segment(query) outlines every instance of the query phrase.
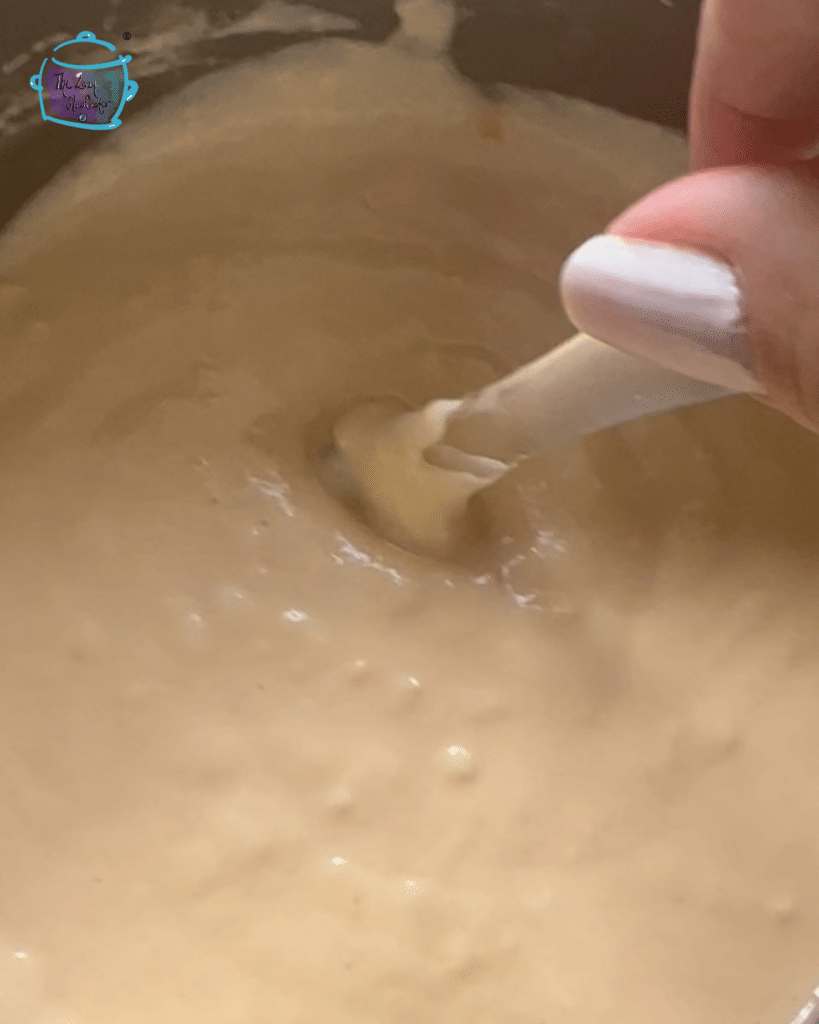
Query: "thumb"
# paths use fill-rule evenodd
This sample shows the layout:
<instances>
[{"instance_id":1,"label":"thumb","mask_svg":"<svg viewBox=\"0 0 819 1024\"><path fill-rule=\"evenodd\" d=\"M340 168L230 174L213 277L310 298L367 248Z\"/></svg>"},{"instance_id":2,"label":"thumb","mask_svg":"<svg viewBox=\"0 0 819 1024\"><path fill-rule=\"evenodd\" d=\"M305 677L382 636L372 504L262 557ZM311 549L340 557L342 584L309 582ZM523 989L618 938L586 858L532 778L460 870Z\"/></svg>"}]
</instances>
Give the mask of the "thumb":
<instances>
[{"instance_id":1,"label":"thumb","mask_svg":"<svg viewBox=\"0 0 819 1024\"><path fill-rule=\"evenodd\" d=\"M819 186L806 171L745 167L703 172L666 184L628 210L610 225L607 234L594 237L578 248L565 263L561 275L561 292L567 313L578 329L601 340L689 376L734 390L747 392L819 432Z\"/></svg>"}]
</instances>

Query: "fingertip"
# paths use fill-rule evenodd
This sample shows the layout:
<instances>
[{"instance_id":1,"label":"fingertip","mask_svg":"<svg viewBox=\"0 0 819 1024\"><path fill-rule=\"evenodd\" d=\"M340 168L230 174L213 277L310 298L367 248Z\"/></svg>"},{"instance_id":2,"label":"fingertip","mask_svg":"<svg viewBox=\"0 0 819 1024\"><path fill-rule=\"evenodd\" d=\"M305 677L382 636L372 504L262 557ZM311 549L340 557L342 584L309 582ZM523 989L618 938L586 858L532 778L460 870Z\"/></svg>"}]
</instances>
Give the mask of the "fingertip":
<instances>
[{"instance_id":1,"label":"fingertip","mask_svg":"<svg viewBox=\"0 0 819 1024\"><path fill-rule=\"evenodd\" d=\"M714 255L729 259L735 255L737 239L741 236L741 225L748 212L739 179L747 178L747 169L727 168L715 171L702 171L677 179L662 186L630 207L608 225L607 233L636 239L694 246Z\"/></svg>"},{"instance_id":2,"label":"fingertip","mask_svg":"<svg viewBox=\"0 0 819 1024\"><path fill-rule=\"evenodd\" d=\"M809 168L736 167L696 173L669 183L633 205L608 226L607 233L634 241L662 243L694 250L724 262L735 271L742 293L742 323L748 338L750 365L770 403L803 424L819 425L819 187Z\"/></svg>"}]
</instances>

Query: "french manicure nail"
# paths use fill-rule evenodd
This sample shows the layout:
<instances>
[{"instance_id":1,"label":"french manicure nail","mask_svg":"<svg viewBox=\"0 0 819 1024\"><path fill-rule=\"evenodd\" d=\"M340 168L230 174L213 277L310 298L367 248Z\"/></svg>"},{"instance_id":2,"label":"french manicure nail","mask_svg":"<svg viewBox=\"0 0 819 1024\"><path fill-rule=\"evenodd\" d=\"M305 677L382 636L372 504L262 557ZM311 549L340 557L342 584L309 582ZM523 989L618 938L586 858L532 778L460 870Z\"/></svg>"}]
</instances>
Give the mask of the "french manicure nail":
<instances>
[{"instance_id":1,"label":"french manicure nail","mask_svg":"<svg viewBox=\"0 0 819 1024\"><path fill-rule=\"evenodd\" d=\"M761 391L752 371L746 333L742 327L743 312L742 293L735 274L728 264L695 251L670 245L600 235L585 242L566 261L561 271L560 286L566 312L579 330L609 344L693 378L734 390L757 393Z\"/></svg>"}]
</instances>

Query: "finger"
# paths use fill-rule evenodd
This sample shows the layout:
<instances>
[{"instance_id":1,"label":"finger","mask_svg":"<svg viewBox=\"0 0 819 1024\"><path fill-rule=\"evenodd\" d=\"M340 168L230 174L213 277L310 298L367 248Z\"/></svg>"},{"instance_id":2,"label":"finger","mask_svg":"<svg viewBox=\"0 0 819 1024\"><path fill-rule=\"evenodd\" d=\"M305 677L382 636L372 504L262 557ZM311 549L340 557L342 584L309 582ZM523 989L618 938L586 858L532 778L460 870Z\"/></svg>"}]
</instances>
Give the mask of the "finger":
<instances>
[{"instance_id":1,"label":"finger","mask_svg":"<svg viewBox=\"0 0 819 1024\"><path fill-rule=\"evenodd\" d=\"M705 0L702 11L690 107L691 162L694 169L752 163L792 163L819 139L819 1L810 0Z\"/></svg>"},{"instance_id":2,"label":"finger","mask_svg":"<svg viewBox=\"0 0 819 1024\"><path fill-rule=\"evenodd\" d=\"M564 265L560 283L567 312L580 331L698 379L753 394L804 424L819 430L819 185L806 174L773 169L735 168L696 174L662 187L619 217L605 234L582 245Z\"/></svg>"}]
</instances>

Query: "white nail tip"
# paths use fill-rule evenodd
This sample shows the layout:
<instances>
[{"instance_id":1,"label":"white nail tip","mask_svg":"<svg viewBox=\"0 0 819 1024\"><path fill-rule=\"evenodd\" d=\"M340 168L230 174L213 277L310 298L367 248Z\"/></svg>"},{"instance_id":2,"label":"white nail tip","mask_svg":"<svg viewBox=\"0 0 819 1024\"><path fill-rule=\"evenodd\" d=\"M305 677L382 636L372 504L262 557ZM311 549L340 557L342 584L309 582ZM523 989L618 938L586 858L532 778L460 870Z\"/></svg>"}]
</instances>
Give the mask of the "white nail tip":
<instances>
[{"instance_id":1,"label":"white nail tip","mask_svg":"<svg viewBox=\"0 0 819 1024\"><path fill-rule=\"evenodd\" d=\"M759 390L749 368L747 345L742 326L742 296L735 274L727 264L694 251L663 244L627 240L614 236L596 236L579 247L564 264L560 283L565 309L579 330L686 375L737 390Z\"/></svg>"}]
</instances>

